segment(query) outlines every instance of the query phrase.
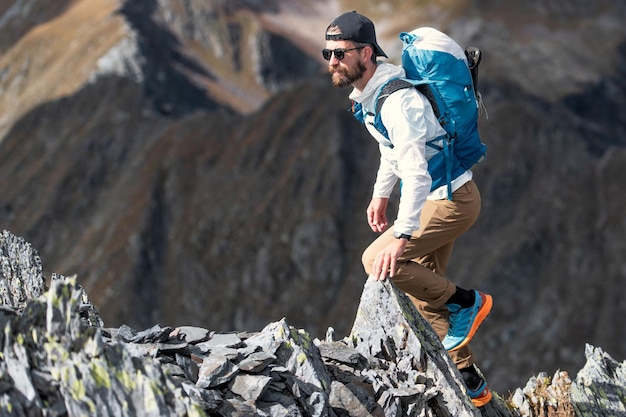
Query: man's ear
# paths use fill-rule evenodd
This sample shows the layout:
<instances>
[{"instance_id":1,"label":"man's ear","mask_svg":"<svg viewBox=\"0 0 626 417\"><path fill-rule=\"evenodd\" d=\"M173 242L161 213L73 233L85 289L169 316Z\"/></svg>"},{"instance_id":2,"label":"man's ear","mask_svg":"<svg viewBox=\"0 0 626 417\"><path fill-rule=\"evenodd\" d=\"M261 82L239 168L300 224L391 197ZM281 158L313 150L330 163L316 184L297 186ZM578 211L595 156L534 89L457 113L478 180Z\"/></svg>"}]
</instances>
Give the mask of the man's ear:
<instances>
[{"instance_id":1,"label":"man's ear","mask_svg":"<svg viewBox=\"0 0 626 417\"><path fill-rule=\"evenodd\" d=\"M364 52L362 56L363 58L363 62L366 62L372 60L372 54L374 53L373 48L374 47L367 45L369 46L367 46L363 48L363 52Z\"/></svg>"}]
</instances>

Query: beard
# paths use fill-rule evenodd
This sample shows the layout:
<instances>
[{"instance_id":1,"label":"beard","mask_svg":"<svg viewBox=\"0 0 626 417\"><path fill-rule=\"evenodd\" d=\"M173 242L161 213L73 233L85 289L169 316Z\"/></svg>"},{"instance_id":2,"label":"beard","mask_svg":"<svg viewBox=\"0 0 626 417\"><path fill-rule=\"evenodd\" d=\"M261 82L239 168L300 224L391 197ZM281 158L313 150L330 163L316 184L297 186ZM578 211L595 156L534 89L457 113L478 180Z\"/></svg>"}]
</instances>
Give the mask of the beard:
<instances>
[{"instance_id":1,"label":"beard","mask_svg":"<svg viewBox=\"0 0 626 417\"><path fill-rule=\"evenodd\" d=\"M350 85L354 82L362 78L363 75L366 70L365 66L361 62L357 62L356 66L351 68L341 67L329 67L329 72L331 75L332 82L335 87L346 87Z\"/></svg>"}]
</instances>

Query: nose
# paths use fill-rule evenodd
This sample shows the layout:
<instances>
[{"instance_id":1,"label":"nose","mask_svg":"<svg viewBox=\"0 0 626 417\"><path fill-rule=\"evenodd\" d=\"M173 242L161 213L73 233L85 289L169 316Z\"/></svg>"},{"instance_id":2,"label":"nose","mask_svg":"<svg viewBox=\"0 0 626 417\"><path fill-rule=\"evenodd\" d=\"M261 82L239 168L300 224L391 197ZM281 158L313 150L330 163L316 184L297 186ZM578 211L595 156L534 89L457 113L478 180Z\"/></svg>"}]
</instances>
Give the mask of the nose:
<instances>
[{"instance_id":1,"label":"nose","mask_svg":"<svg viewBox=\"0 0 626 417\"><path fill-rule=\"evenodd\" d=\"M334 53L331 53L331 58L330 56L329 64L330 66L334 66L338 65L340 61L337 59Z\"/></svg>"}]
</instances>

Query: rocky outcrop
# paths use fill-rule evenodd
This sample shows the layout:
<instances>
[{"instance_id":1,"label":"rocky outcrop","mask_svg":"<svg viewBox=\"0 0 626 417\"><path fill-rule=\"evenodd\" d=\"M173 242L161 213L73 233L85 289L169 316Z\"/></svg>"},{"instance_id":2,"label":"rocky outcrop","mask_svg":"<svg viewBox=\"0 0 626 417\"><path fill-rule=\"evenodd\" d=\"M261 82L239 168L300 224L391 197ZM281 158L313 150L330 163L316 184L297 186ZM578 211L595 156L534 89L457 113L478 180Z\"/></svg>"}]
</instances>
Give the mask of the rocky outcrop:
<instances>
[{"instance_id":1,"label":"rocky outcrop","mask_svg":"<svg viewBox=\"0 0 626 417\"><path fill-rule=\"evenodd\" d=\"M524 389L518 388L513 394L510 403L522 416L547 417L552 416L605 416L626 417L626 361L618 363L600 348L587 344L585 348L586 364L578 373L573 381L566 372L557 371L551 379L544 371L530 379Z\"/></svg>"},{"instance_id":2,"label":"rocky outcrop","mask_svg":"<svg viewBox=\"0 0 626 417\"><path fill-rule=\"evenodd\" d=\"M465 392L458 372L429 326L419 315L408 298L388 281L381 283L370 279L365 285L359 309L350 337L334 342L330 328L326 340L312 340L306 331L289 326L285 319L267 325L262 331L254 333L218 333L194 326L173 327L157 325L140 332L128 327L106 328L76 278L52 277L50 287L45 289L38 253L24 240L4 230L0 236L1 285L5 288L26 288L23 292L12 290L13 297L4 297L0 311L0 324L4 330L0 339L0 416L236 416L447 416L622 416L625 412L626 363L619 364L597 348L587 347L587 364L574 382L559 373L551 381L542 374L532 380L506 404L496 394L492 402L479 410L472 405Z\"/></svg>"}]
</instances>

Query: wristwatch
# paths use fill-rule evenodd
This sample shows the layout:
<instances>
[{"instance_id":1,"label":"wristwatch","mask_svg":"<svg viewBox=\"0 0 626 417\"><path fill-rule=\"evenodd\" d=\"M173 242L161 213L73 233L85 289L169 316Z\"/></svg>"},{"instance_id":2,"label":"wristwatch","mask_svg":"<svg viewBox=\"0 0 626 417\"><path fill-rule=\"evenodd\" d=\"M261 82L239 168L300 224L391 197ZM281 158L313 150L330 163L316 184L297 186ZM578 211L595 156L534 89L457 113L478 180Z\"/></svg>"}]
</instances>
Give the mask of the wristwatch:
<instances>
[{"instance_id":1,"label":"wristwatch","mask_svg":"<svg viewBox=\"0 0 626 417\"><path fill-rule=\"evenodd\" d=\"M410 234L406 234L402 233L394 232L393 235L396 239L405 239L408 241L410 241L412 237Z\"/></svg>"}]
</instances>

